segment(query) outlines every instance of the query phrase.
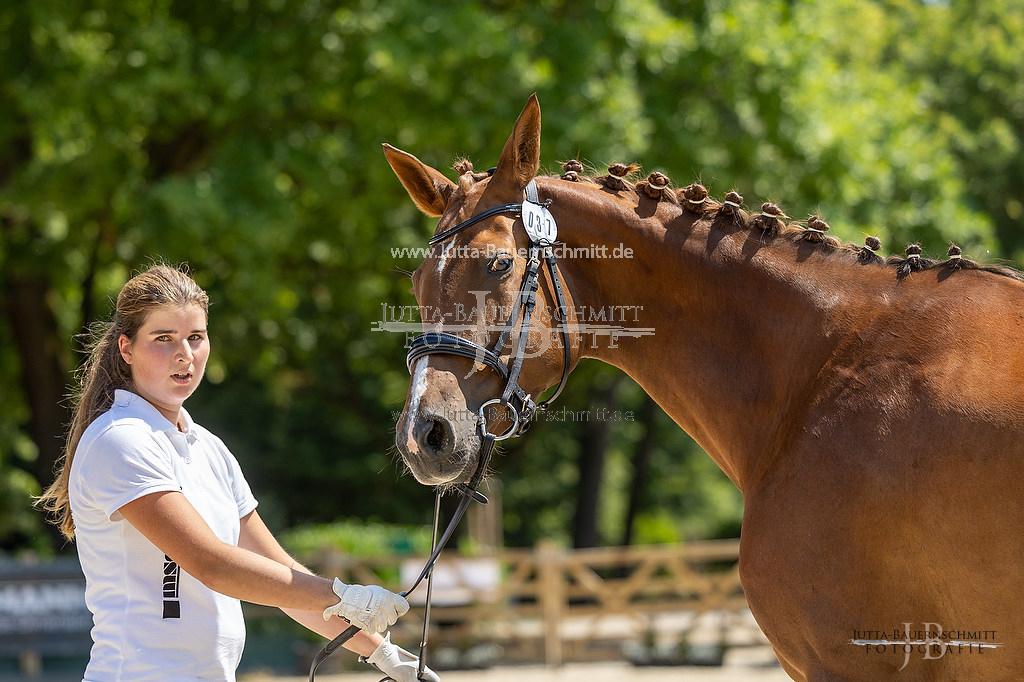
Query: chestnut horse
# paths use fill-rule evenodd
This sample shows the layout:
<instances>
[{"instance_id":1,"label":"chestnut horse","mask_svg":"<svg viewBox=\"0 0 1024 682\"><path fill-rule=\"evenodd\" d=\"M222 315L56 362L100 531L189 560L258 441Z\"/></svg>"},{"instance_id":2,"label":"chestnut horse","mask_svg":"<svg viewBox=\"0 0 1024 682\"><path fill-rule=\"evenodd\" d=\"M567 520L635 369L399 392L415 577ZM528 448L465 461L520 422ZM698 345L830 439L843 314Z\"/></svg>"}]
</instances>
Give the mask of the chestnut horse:
<instances>
[{"instance_id":1,"label":"chestnut horse","mask_svg":"<svg viewBox=\"0 0 1024 682\"><path fill-rule=\"evenodd\" d=\"M796 680L1024 680L1024 349L1024 283L1014 270L970 262L953 246L946 262L924 259L918 246L888 260L825 235L825 221L790 222L774 204L748 214L735 191L718 203L698 184L674 191L660 173L634 183L628 167L612 167L607 176L585 177L576 162L561 176L539 177L540 109L535 96L530 98L492 171L481 173L459 161L457 183L403 151L385 145L386 157L419 210L439 219L432 250L411 278L429 337L410 357L411 385L395 442L418 481L434 486L464 483L478 473L478 453L488 433L517 434L533 409L532 398L559 381L581 357L596 358L626 371L713 459L744 494L740 570L748 604L786 672ZM506 326L502 315L522 315L521 289L531 270L538 281L533 319ZM594 332L592 311L633 311L615 318L616 338ZM523 223L550 219L558 232L545 240ZM456 335L440 331L456 311L472 311ZM486 403L507 410L498 418L474 417ZM519 401L507 377L515 364Z\"/></svg>"}]
</instances>

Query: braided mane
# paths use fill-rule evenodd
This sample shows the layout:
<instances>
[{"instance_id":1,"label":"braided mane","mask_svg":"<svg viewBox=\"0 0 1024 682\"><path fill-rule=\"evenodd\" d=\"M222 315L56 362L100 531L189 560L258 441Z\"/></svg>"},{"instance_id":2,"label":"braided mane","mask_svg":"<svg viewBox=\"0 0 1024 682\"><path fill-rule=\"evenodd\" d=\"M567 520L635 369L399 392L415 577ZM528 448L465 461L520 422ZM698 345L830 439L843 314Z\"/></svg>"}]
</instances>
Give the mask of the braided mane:
<instances>
[{"instance_id":1,"label":"braided mane","mask_svg":"<svg viewBox=\"0 0 1024 682\"><path fill-rule=\"evenodd\" d=\"M758 213L750 213L743 208L743 197L736 191L729 191L720 203L712 197L701 183L695 182L683 188L672 189L670 178L656 170L640 180L641 165L614 163L608 166L608 174L587 173L581 161L572 159L562 163L563 174L547 176L567 181L599 185L614 192L635 192L639 197L672 203L691 213L714 222L728 221L738 227L760 232L762 237L783 239L796 243L818 244L822 251L853 254L861 264L893 267L898 278L902 279L912 273L941 267L950 270L981 270L1024 282L1024 273L1011 267L994 264L981 264L962 255L962 250L953 243L949 247L946 260L923 258L921 244L914 243L907 246L903 256L894 255L884 258L876 253L881 247L881 241L875 236L866 237L864 245L844 242L825 233L831 228L821 216L813 215L802 222L792 220L775 203L763 202ZM472 163L464 158L456 161L455 170L461 177L475 182L488 178L493 171L474 173Z\"/></svg>"}]
</instances>

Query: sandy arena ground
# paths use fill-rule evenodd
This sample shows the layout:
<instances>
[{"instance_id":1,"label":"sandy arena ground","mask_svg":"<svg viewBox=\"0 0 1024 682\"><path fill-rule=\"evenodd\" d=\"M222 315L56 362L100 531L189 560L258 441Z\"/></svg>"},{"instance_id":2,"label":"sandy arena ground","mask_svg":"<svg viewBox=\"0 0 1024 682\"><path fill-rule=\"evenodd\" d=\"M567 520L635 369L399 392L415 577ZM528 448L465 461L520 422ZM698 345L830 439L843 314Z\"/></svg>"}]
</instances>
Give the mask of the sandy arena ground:
<instances>
[{"instance_id":1,"label":"sandy arena ground","mask_svg":"<svg viewBox=\"0 0 1024 682\"><path fill-rule=\"evenodd\" d=\"M715 682L787 682L791 679L781 670L769 648L759 647L747 650L731 650L724 665L718 668L685 666L675 667L638 667L625 662L573 663L558 667L546 667L541 665L519 666L498 666L484 670L443 671L440 675L442 682ZM381 675L375 671L368 670L364 672L323 675L317 675L316 682L379 682ZM248 676L238 682L306 682L307 677L280 677Z\"/></svg>"},{"instance_id":2,"label":"sandy arena ground","mask_svg":"<svg viewBox=\"0 0 1024 682\"><path fill-rule=\"evenodd\" d=\"M690 682L790 682L790 678L777 666L767 668L724 666L720 668L678 667L635 667L627 663L611 663L571 664L558 668L548 668L541 666L501 667L478 671L446 671L440 675L442 682ZM317 682L379 682L380 673L367 672L336 675L317 676ZM307 677L288 677L283 678L250 678L253 682L258 679L268 682L306 682Z\"/></svg>"},{"instance_id":3,"label":"sandy arena ground","mask_svg":"<svg viewBox=\"0 0 1024 682\"><path fill-rule=\"evenodd\" d=\"M786 682L790 679L779 665L770 646L747 609L734 613L715 611L699 615L689 614L662 615L662 625L686 627L691 634L691 642L697 645L717 642L721 626L727 626L729 646L722 666L634 666L627 659L584 663L575 662L556 667L539 664L500 664L500 659L491 667L482 669L444 670L439 672L442 682L670 682ZM317 675L316 682L380 682L382 674L367 666L355 672L338 672L336 668ZM306 682L306 677L254 673L239 677L239 682ZM626 642L630 635L629 619L610 619L604 624L610 628L607 632ZM567 622L562 630L570 634L579 630L579 623ZM440 649L432 655L442 655ZM406 640L412 641L413 636L406 636Z\"/></svg>"}]
</instances>

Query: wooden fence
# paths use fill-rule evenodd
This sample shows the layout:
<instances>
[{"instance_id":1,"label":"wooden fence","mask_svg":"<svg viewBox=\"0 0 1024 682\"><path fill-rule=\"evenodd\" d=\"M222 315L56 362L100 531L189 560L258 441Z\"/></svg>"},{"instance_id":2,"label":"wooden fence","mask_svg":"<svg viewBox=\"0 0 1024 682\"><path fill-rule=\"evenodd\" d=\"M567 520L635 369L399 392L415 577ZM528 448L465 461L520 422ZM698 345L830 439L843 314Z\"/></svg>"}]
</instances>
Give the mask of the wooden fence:
<instances>
[{"instance_id":1,"label":"wooden fence","mask_svg":"<svg viewBox=\"0 0 1024 682\"><path fill-rule=\"evenodd\" d=\"M503 661L543 661L554 666L566 661L621 658L627 645L638 651L690 642L701 628L725 647L726 631L745 624L755 641L760 634L749 615L738 576L738 539L662 546L565 550L544 542L532 550L506 550L485 558L443 557L436 567L433 591L431 640L464 651L481 644L500 647ZM337 575L347 582L376 583L398 591L411 583L423 565L423 558L397 560L393 557L353 560L330 551L310 560L323 575ZM418 641L426 584L409 597L415 609L395 627L407 629L395 636L408 643Z\"/></svg>"}]
</instances>

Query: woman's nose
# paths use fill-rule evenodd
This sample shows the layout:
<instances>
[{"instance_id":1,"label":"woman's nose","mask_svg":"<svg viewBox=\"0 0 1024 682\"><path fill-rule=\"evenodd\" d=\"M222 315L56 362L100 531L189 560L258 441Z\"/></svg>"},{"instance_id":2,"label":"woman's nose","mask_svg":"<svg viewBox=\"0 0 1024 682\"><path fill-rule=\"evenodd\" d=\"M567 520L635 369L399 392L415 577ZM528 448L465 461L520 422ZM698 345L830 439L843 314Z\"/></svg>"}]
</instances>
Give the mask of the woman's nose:
<instances>
[{"instance_id":1,"label":"woman's nose","mask_svg":"<svg viewBox=\"0 0 1024 682\"><path fill-rule=\"evenodd\" d=\"M190 343L186 342L179 346L178 353L177 361L191 362L193 358L193 355Z\"/></svg>"}]
</instances>

